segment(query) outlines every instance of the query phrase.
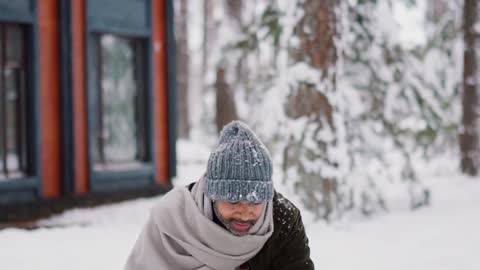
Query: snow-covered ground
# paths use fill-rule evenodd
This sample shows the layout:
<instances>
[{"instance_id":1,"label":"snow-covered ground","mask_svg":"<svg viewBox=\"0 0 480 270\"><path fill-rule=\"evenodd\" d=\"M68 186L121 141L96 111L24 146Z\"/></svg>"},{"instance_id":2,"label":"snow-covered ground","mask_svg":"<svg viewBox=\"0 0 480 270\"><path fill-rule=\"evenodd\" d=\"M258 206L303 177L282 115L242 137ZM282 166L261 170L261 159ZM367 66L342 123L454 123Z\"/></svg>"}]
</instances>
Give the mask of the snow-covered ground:
<instances>
[{"instance_id":1,"label":"snow-covered ground","mask_svg":"<svg viewBox=\"0 0 480 270\"><path fill-rule=\"evenodd\" d=\"M367 219L346 220L329 225L322 222L315 222L304 212L307 231L311 243L312 255L317 269L347 270L407 270L480 270L480 261L478 254L480 247L480 181L464 177L448 169L425 171L424 182L432 188L432 207L412 211L396 208L389 213ZM75 209L39 222L50 227L31 231L16 229L7 229L0 231L0 270L105 269L121 269L148 215L150 208L158 198L136 200L90 209ZM209 148L182 141L180 145L178 177L177 184L181 185L196 180L204 169Z\"/></svg>"}]
</instances>

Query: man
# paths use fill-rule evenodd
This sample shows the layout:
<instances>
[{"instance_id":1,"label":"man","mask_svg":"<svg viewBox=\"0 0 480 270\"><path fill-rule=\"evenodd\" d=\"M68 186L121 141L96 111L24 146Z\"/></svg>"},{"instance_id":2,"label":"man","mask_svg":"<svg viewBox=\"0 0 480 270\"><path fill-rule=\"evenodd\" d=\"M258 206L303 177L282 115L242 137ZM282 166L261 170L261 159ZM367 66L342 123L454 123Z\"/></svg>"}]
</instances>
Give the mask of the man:
<instances>
[{"instance_id":1,"label":"man","mask_svg":"<svg viewBox=\"0 0 480 270\"><path fill-rule=\"evenodd\" d=\"M130 255L124 269L129 270L169 269L178 270L234 270L238 269L265 270L278 270L315 269L310 257L310 250L299 210L280 194L274 191L272 180L272 161L266 148L249 128L243 122L233 121L223 128L216 148L210 155L205 176L186 187L176 187L160 199L152 209L151 214Z\"/></svg>"}]
</instances>

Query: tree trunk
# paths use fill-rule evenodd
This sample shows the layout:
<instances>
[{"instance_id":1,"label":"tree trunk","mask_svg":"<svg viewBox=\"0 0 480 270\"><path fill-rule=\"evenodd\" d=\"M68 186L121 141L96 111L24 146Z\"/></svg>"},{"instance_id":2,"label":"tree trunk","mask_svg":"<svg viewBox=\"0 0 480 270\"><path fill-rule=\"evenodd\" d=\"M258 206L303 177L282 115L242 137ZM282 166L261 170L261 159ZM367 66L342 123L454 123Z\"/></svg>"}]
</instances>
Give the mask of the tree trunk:
<instances>
[{"instance_id":1,"label":"tree trunk","mask_svg":"<svg viewBox=\"0 0 480 270\"><path fill-rule=\"evenodd\" d=\"M242 15L243 17L244 6L246 3L242 0L224 0L224 9L228 19L230 27L231 27L232 35L242 35L243 21ZM246 58L241 57L236 61L235 66L229 66L228 69L230 70L234 70L236 75L235 79L235 83L246 84L248 79L248 68L245 62ZM257 5L256 1L251 3L256 6ZM248 90L247 93L248 96Z\"/></svg>"},{"instance_id":2,"label":"tree trunk","mask_svg":"<svg viewBox=\"0 0 480 270\"><path fill-rule=\"evenodd\" d=\"M332 89L316 89L308 85L300 84L299 88L292 92L286 105L287 116L295 119L303 116L307 116L314 113L323 118L328 120L329 124L332 124L332 107L324 93L335 89L335 76L334 72L337 58L336 53L336 48L334 40L336 32L335 0L306 0L301 4L305 14L295 28L295 34L299 37L300 45L292 51L292 56L296 61L305 62L322 71L322 79L330 81L329 87Z\"/></svg>"},{"instance_id":3,"label":"tree trunk","mask_svg":"<svg viewBox=\"0 0 480 270\"><path fill-rule=\"evenodd\" d=\"M303 3L304 16L296 27L295 31L300 39L300 46L294 55L295 59L306 61L313 67L318 68L327 73L330 67L335 65L337 59L334 38L336 34L336 25L335 4L336 0L305 0Z\"/></svg>"},{"instance_id":4,"label":"tree trunk","mask_svg":"<svg viewBox=\"0 0 480 270\"><path fill-rule=\"evenodd\" d=\"M234 99L234 95L231 90L230 87L226 81L225 74L225 69L222 67L217 67L215 88L216 90L216 121L217 131L220 132L224 125L228 124L230 121L238 119L237 112Z\"/></svg>"},{"instance_id":5,"label":"tree trunk","mask_svg":"<svg viewBox=\"0 0 480 270\"><path fill-rule=\"evenodd\" d=\"M206 82L207 80L206 76L208 71L210 67L210 50L212 50L215 42L215 34L216 36L215 29L214 11L215 5L214 0L204 0L203 13L204 18L203 29L203 34L202 57L202 67L201 69L203 85L203 92L205 92L207 88Z\"/></svg>"},{"instance_id":6,"label":"tree trunk","mask_svg":"<svg viewBox=\"0 0 480 270\"><path fill-rule=\"evenodd\" d=\"M188 94L189 80L189 61L188 36L187 20L188 16L188 6L187 0L175 1L178 4L176 12L176 48L177 66L176 70L177 90L177 132L179 138L188 138L190 129L188 100L189 92Z\"/></svg>"},{"instance_id":7,"label":"tree trunk","mask_svg":"<svg viewBox=\"0 0 480 270\"><path fill-rule=\"evenodd\" d=\"M459 135L461 155L461 166L462 172L471 175L477 175L480 164L480 115L479 92L480 90L478 72L479 54L477 46L480 46L479 25L478 3L477 0L465 0L464 7L464 44L465 42L464 59L463 90L462 102L463 108L462 127Z\"/></svg>"},{"instance_id":8,"label":"tree trunk","mask_svg":"<svg viewBox=\"0 0 480 270\"><path fill-rule=\"evenodd\" d=\"M285 112L288 117L294 119L302 117L308 117L308 123L300 140L291 139L284 153L284 168L295 166L300 180L295 184L296 188L302 190L305 206L315 212L318 218L328 219L338 204L338 184L337 179L322 174L324 167L314 171L301 162L306 158L312 162L321 161L325 165L334 169L339 165L329 154L329 147L335 147L335 141L321 136L323 130L328 129L335 133L335 126L333 122L333 107L328 98L329 93L335 92L335 76L337 53L335 44L336 30L335 0L304 0L301 4L304 14L294 29L296 35L299 39L299 45L291 51L292 58L298 62L304 62L322 72L322 89L317 89L318 85L311 85L300 81L297 89L293 89L289 96L285 105ZM315 141L316 146L306 146L304 140Z\"/></svg>"}]
</instances>

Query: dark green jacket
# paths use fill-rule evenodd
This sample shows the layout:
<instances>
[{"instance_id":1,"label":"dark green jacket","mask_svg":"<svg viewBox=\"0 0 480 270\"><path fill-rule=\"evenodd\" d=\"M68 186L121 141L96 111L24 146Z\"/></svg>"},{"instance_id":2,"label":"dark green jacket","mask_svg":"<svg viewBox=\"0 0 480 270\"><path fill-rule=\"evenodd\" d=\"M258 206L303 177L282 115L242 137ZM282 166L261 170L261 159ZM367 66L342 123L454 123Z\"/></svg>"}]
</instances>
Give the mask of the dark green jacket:
<instances>
[{"instance_id":1,"label":"dark green jacket","mask_svg":"<svg viewBox=\"0 0 480 270\"><path fill-rule=\"evenodd\" d=\"M314 265L310 257L310 250L299 210L287 199L283 197L280 193L275 192L273 200L273 208L274 230L272 235L258 254L248 262L251 270L309 270L314 269Z\"/></svg>"}]
</instances>

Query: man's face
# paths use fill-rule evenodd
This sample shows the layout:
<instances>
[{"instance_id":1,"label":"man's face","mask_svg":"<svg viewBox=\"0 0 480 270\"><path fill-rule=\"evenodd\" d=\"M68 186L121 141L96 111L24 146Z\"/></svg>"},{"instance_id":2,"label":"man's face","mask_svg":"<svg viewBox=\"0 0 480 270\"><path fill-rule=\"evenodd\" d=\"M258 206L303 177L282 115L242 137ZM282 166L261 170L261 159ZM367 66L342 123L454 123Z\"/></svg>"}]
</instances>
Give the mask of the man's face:
<instances>
[{"instance_id":1,"label":"man's face","mask_svg":"<svg viewBox=\"0 0 480 270\"><path fill-rule=\"evenodd\" d=\"M266 204L265 202L260 203L240 202L235 202L235 203L223 201L214 201L214 210L216 214L219 219L233 235L242 236L248 234L249 229L253 226L260 217L262 211Z\"/></svg>"}]
</instances>

